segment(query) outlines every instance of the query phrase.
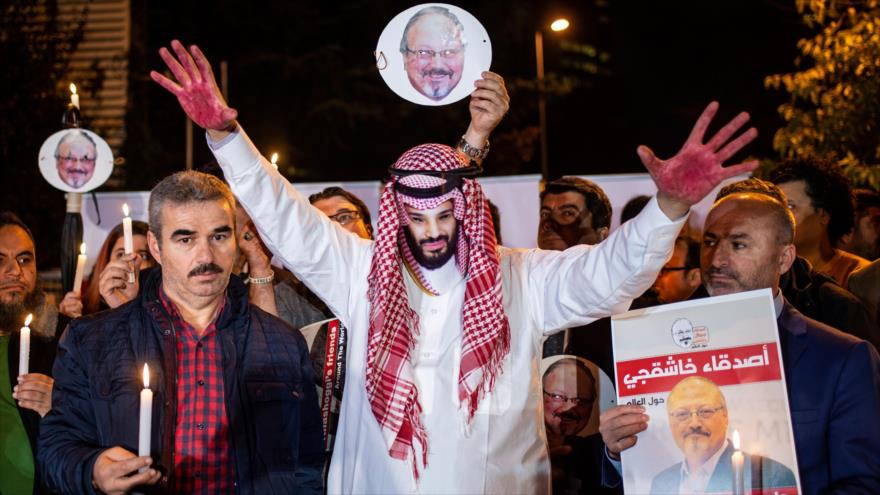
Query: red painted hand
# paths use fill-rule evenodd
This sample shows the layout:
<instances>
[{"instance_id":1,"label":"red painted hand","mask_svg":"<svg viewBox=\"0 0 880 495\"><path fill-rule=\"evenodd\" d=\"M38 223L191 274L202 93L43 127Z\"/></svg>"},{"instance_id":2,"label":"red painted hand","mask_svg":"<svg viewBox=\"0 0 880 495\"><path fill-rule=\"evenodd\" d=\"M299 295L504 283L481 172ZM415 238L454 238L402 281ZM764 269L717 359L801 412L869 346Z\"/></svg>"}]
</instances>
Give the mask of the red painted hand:
<instances>
[{"instance_id":1,"label":"red painted hand","mask_svg":"<svg viewBox=\"0 0 880 495\"><path fill-rule=\"evenodd\" d=\"M637 151L642 162L650 173L658 189L658 200L671 201L687 208L701 200L725 179L754 170L758 165L757 161L751 161L727 167L722 166L723 162L731 157L757 136L757 129L751 128L728 143L727 142L749 119L749 115L744 112L739 114L712 137L707 143L703 144L704 135L718 109L718 102L711 102L699 118L683 147L675 156L667 160L658 159L648 147L640 146Z\"/></svg>"},{"instance_id":2,"label":"red painted hand","mask_svg":"<svg viewBox=\"0 0 880 495\"><path fill-rule=\"evenodd\" d=\"M209 63L204 55L197 46L192 45L189 53L179 41L173 39L171 46L176 55L176 59L165 46L158 51L176 80L172 80L155 71L150 71L151 78L177 97L181 106L190 119L202 128L213 130L222 130L232 128L238 112L228 106L219 89Z\"/></svg>"}]
</instances>

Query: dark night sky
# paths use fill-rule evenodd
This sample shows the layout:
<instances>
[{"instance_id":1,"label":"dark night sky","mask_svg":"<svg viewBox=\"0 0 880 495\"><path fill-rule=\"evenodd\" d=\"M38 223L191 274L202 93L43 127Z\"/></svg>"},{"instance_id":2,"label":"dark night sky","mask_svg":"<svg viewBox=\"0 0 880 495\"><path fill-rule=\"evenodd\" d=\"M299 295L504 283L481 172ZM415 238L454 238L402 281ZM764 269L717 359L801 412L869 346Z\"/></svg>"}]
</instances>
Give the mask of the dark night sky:
<instances>
[{"instance_id":1,"label":"dark night sky","mask_svg":"<svg viewBox=\"0 0 880 495\"><path fill-rule=\"evenodd\" d=\"M782 123L775 110L788 96L762 87L765 75L793 71L797 40L809 34L790 0L671 1L555 0L541 1L487 0L457 4L480 19L493 41L493 70L505 76L512 98L511 110L494 134L486 173L493 175L540 173L535 82L534 31L561 13L570 18L573 26L561 35L545 35L547 77L565 76L576 83L571 93L548 95L549 175L642 172L635 150L637 144L649 144L661 158L676 153L703 107L714 98L722 103L714 129L743 109L750 112L761 136L741 155L772 157L772 134ZM184 168L184 116L175 99L148 78L149 70L164 67L156 51L174 38L200 45L215 65L223 58L229 62L230 99L247 131L263 152L280 151L283 172L296 181L376 180L405 149L424 142L455 143L469 121L466 101L444 107L423 107L403 101L387 88L376 70L372 54L380 33L390 19L415 3L395 0L350 0L320 3L291 0L246 3L236 0L158 2L132 1L129 106L126 122L127 140L120 154L125 160L126 189L146 190L170 173ZM17 210L36 233L41 268L57 266L58 246L41 240L56 239L63 216L63 196L47 186L34 168L17 172L17 179L1 186L0 210ZM0 145L20 149L24 157L37 155L43 129L54 126L61 111L50 105L40 113L27 105L16 107L16 93L27 92L29 85L17 86L10 78L0 100L11 120L31 125L33 143L0 139ZM599 77L565 68L566 61L579 60L561 49L561 40L591 45L612 55L603 66L611 75ZM195 133L195 164L212 159L200 132ZM40 210L22 208L24 197L44 205Z\"/></svg>"},{"instance_id":2,"label":"dark night sky","mask_svg":"<svg viewBox=\"0 0 880 495\"><path fill-rule=\"evenodd\" d=\"M770 156L773 131L781 124L775 109L786 96L763 89L764 75L792 70L796 40L805 33L793 6L783 0L643 2L611 2L603 7L584 0L577 2L517 2L485 1L458 4L481 20L493 41L493 68L511 83L512 111L493 136L499 140L488 167L499 174L536 173L540 170L536 143L531 157L523 157L505 145L504 134L537 124L536 93L516 81L535 79L533 29L558 12L570 16L574 27L563 35L569 40L589 43L611 53L611 76L599 78L563 70L557 35L546 35L547 71L581 78L581 86L565 96L550 96L548 106L551 177L567 173L605 173L642 171L633 150L639 144L649 144L661 157L675 152L704 106L714 98L722 103L719 122L742 110L750 111L762 137L746 151L757 156ZM126 157L135 168L149 167L143 177L134 171L131 186L145 187L183 164L183 116L175 101L145 77L145 70L162 66L155 50L175 37L202 45L212 61L229 60L230 101L240 112L242 123L264 153L279 149L284 163L296 165L296 180L377 179L405 148L426 141L454 142L468 123L466 100L445 108L421 107L403 101L386 88L373 65L371 53L386 22L413 3L387 1L337 2L330 10L313 8L302 2L261 3L232 15L234 2L221 1L208 13L193 2L176 2L173 8L155 1L143 10L140 56L141 82L132 87L148 117L135 116L135 121L151 126L145 139L133 125ZM211 158L199 134L196 143L196 164ZM141 151L161 142L161 150L144 157Z\"/></svg>"}]
</instances>

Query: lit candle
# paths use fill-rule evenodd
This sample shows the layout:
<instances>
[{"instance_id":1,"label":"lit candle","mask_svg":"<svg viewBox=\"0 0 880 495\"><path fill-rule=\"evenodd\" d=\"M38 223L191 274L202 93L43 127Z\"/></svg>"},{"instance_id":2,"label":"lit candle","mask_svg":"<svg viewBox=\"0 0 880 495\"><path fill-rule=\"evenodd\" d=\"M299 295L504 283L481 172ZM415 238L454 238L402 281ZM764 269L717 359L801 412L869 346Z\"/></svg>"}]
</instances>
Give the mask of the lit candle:
<instances>
[{"instance_id":1,"label":"lit candle","mask_svg":"<svg viewBox=\"0 0 880 495\"><path fill-rule=\"evenodd\" d=\"M24 325L21 329L20 334L19 372L19 376L23 376L29 374L29 362L30 340L30 330L29 325L32 321L33 315L29 313L25 320Z\"/></svg>"},{"instance_id":2,"label":"lit candle","mask_svg":"<svg viewBox=\"0 0 880 495\"><path fill-rule=\"evenodd\" d=\"M278 153L273 153L271 156L270 160L275 169L277 170L278 168L277 162L279 157Z\"/></svg>"},{"instance_id":3,"label":"lit candle","mask_svg":"<svg viewBox=\"0 0 880 495\"><path fill-rule=\"evenodd\" d=\"M71 96L70 100L72 105L78 109L80 108L79 95L77 94L77 90L75 84L71 82L70 86Z\"/></svg>"},{"instance_id":4,"label":"lit candle","mask_svg":"<svg viewBox=\"0 0 880 495\"><path fill-rule=\"evenodd\" d=\"M124 217L123 218L124 250L125 255L133 253L132 223L129 210L127 203L124 203L122 208ZM131 270L128 275L128 283L135 283L134 273Z\"/></svg>"},{"instance_id":5,"label":"lit candle","mask_svg":"<svg viewBox=\"0 0 880 495\"><path fill-rule=\"evenodd\" d=\"M740 448L740 436L737 429L733 431L733 446L735 450L731 457L733 472L733 495L744 495L744 472L743 468L744 464L744 456Z\"/></svg>"},{"instance_id":6,"label":"lit candle","mask_svg":"<svg viewBox=\"0 0 880 495\"><path fill-rule=\"evenodd\" d=\"M82 242L80 250L80 254L78 256L76 268L74 281L72 289L76 294L81 294L81 289L86 261L86 244Z\"/></svg>"},{"instance_id":7,"label":"lit candle","mask_svg":"<svg viewBox=\"0 0 880 495\"><path fill-rule=\"evenodd\" d=\"M153 393L149 386L149 369L146 363L143 369L143 380L144 388L141 393L140 398L139 432L138 451L138 456L150 456L151 444L151 426ZM144 471L148 468L144 467L139 470L140 473Z\"/></svg>"}]
</instances>

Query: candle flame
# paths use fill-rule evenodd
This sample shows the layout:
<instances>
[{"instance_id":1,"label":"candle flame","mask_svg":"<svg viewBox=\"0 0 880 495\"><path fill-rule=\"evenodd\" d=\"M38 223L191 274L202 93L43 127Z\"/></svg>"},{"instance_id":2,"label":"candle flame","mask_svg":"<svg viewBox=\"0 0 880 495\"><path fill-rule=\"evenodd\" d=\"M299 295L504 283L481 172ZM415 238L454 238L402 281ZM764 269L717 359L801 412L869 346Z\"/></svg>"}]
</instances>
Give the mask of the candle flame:
<instances>
[{"instance_id":1,"label":"candle flame","mask_svg":"<svg viewBox=\"0 0 880 495\"><path fill-rule=\"evenodd\" d=\"M277 167L277 162L279 157L278 153L272 153L271 157L270 159L271 163Z\"/></svg>"},{"instance_id":2,"label":"candle flame","mask_svg":"<svg viewBox=\"0 0 880 495\"><path fill-rule=\"evenodd\" d=\"M29 326L33 319L33 315L32 314L28 314L25 320L24 325L25 327Z\"/></svg>"},{"instance_id":3,"label":"candle flame","mask_svg":"<svg viewBox=\"0 0 880 495\"><path fill-rule=\"evenodd\" d=\"M149 369L147 364L145 363L143 371L143 379L144 389L149 388Z\"/></svg>"},{"instance_id":4,"label":"candle flame","mask_svg":"<svg viewBox=\"0 0 880 495\"><path fill-rule=\"evenodd\" d=\"M735 429L733 433L732 438L733 445L735 450L740 450L740 436L738 430Z\"/></svg>"},{"instance_id":5,"label":"candle flame","mask_svg":"<svg viewBox=\"0 0 880 495\"><path fill-rule=\"evenodd\" d=\"M85 255L86 253L86 245L85 243L81 243L80 250L80 254Z\"/></svg>"},{"instance_id":6,"label":"candle flame","mask_svg":"<svg viewBox=\"0 0 880 495\"><path fill-rule=\"evenodd\" d=\"M77 89L75 84L73 83L71 83L69 87L72 94L77 94Z\"/></svg>"},{"instance_id":7,"label":"candle flame","mask_svg":"<svg viewBox=\"0 0 880 495\"><path fill-rule=\"evenodd\" d=\"M130 212L127 203L123 203L123 204L122 208L124 216L129 216Z\"/></svg>"}]
</instances>

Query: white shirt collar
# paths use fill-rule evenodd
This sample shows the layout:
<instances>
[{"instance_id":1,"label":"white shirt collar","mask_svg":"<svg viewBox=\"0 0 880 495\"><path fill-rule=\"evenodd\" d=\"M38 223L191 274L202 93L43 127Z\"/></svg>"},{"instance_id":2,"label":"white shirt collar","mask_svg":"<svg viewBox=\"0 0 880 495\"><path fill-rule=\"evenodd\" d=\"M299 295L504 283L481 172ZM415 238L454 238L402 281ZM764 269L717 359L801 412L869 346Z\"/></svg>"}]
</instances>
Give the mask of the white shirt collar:
<instances>
[{"instance_id":1,"label":"white shirt collar","mask_svg":"<svg viewBox=\"0 0 880 495\"><path fill-rule=\"evenodd\" d=\"M777 320L780 317L784 306L784 298L781 289L778 289L777 295L774 298L774 306Z\"/></svg>"}]
</instances>

